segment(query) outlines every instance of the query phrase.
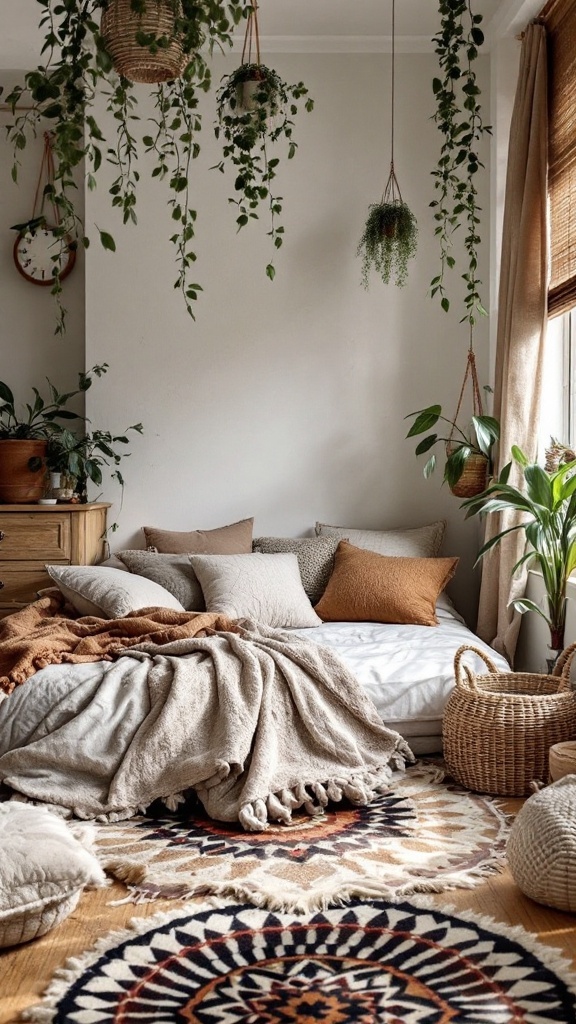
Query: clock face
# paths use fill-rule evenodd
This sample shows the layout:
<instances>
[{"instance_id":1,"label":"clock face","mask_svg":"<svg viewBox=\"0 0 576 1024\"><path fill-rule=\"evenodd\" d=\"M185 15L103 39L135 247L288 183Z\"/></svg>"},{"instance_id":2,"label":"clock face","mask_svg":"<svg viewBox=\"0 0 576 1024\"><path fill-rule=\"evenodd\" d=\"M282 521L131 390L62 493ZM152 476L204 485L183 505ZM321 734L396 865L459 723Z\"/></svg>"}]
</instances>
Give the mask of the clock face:
<instances>
[{"instance_id":1,"label":"clock face","mask_svg":"<svg viewBox=\"0 0 576 1024\"><path fill-rule=\"evenodd\" d=\"M43 226L26 230L18 234L14 247L14 258L17 269L27 280L39 285L52 285L57 272L61 280L70 273L76 258L75 249L69 236L58 238L55 233L55 228L48 226Z\"/></svg>"}]
</instances>

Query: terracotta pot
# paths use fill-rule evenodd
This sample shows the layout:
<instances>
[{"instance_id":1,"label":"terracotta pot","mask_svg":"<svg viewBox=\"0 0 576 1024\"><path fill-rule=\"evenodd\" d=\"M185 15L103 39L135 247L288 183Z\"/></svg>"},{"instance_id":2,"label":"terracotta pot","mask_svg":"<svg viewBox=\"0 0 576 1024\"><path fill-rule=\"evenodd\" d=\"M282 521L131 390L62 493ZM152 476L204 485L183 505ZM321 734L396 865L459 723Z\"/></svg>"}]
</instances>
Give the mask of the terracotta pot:
<instances>
[{"instance_id":1,"label":"terracotta pot","mask_svg":"<svg viewBox=\"0 0 576 1024\"><path fill-rule=\"evenodd\" d=\"M34 439L28 440L2 439L0 443L0 503L6 504L35 503L43 497L45 486L45 475L43 464L46 453L47 441ZM29 462L33 457L42 460L42 464L37 471L30 470Z\"/></svg>"}]
</instances>

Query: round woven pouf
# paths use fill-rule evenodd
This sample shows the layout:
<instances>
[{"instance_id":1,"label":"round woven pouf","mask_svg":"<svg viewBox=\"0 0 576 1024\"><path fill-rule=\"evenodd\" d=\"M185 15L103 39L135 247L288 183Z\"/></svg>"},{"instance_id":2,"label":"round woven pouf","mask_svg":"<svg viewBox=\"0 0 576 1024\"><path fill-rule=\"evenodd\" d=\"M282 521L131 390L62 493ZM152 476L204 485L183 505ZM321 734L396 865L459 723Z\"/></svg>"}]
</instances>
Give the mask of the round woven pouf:
<instances>
[{"instance_id":1,"label":"round woven pouf","mask_svg":"<svg viewBox=\"0 0 576 1024\"><path fill-rule=\"evenodd\" d=\"M549 770L551 782L554 782L570 774L576 774L576 741L567 741L553 744L549 750Z\"/></svg>"},{"instance_id":2,"label":"round woven pouf","mask_svg":"<svg viewBox=\"0 0 576 1024\"><path fill-rule=\"evenodd\" d=\"M568 775L530 797L523 806L513 823L507 845L507 857L511 873L518 887L527 895L538 902L551 907L572 912L576 911L576 775Z\"/></svg>"}]
</instances>

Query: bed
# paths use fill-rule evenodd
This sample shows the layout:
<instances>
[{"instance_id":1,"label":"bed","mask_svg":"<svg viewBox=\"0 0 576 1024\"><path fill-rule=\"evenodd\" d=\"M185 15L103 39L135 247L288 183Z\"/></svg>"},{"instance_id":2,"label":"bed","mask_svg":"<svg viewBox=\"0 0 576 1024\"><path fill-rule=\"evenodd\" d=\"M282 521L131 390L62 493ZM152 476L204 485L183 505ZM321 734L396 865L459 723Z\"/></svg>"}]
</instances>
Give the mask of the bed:
<instances>
[{"instance_id":1,"label":"bed","mask_svg":"<svg viewBox=\"0 0 576 1024\"><path fill-rule=\"evenodd\" d=\"M504 670L508 665L470 632L444 592L459 559L439 555L443 524L403 531L360 531L317 523L315 538L252 538L252 519L214 531L167 532L144 527L147 549L120 552L107 566L47 566L54 585L32 605L0 623L0 686L8 697L0 703L0 782L20 796L60 807L82 818L115 819L137 813L159 797L174 804L192 787L214 818L239 821L245 829L260 830L271 820L286 821L297 807L312 813L332 799L366 803L389 785L391 773L421 754L441 752L442 710L453 685L453 655L463 643L480 647Z\"/></svg>"}]
</instances>

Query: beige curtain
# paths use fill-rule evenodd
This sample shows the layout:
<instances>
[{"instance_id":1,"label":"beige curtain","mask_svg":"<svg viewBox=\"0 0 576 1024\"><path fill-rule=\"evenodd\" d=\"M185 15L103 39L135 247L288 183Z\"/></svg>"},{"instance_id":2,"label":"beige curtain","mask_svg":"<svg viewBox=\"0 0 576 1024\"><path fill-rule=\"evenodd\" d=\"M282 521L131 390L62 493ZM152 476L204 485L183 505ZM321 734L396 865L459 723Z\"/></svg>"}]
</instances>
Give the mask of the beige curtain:
<instances>
[{"instance_id":1,"label":"beige curtain","mask_svg":"<svg viewBox=\"0 0 576 1024\"><path fill-rule=\"evenodd\" d=\"M500 420L499 469L509 461L512 444L518 445L532 462L537 458L537 425L540 407L543 348L547 318L548 256L547 237L547 95L546 35L543 25L532 23L523 36L518 83L510 130L503 228L499 293L494 400L494 415ZM477 629L479 635L512 662L519 632L520 616L508 607L510 601L525 592L526 571L512 578L512 569L525 550L524 531L517 531L507 537L484 558ZM486 540L518 521L512 513L504 512L487 517Z\"/></svg>"}]
</instances>

